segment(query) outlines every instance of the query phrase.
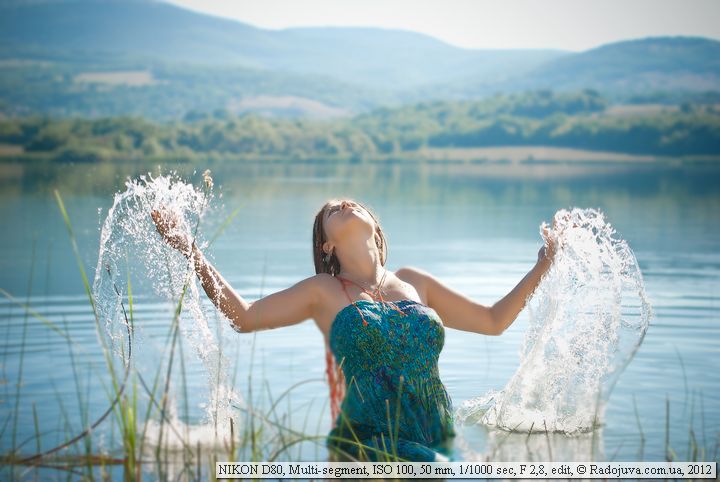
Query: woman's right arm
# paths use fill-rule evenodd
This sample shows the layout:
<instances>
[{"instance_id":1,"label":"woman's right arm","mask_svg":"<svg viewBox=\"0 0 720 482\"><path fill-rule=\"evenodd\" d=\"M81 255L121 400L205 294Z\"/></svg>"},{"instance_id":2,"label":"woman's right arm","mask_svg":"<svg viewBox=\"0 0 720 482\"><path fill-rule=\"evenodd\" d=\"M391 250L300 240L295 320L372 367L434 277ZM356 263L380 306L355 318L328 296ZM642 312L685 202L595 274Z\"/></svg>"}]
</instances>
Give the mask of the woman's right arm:
<instances>
[{"instance_id":1,"label":"woman's right arm","mask_svg":"<svg viewBox=\"0 0 720 482\"><path fill-rule=\"evenodd\" d=\"M286 289L262 298L254 302L248 302L236 293L230 285L206 259L200 250L178 226L178 220L174 213L162 209L152 211L151 216L161 237L171 246L187 257L192 257L195 273L199 278L205 292L213 303L231 322L234 329L240 332L248 332L291 325L315 317L320 299L320 276L316 275L301 281Z\"/></svg>"},{"instance_id":2,"label":"woman's right arm","mask_svg":"<svg viewBox=\"0 0 720 482\"><path fill-rule=\"evenodd\" d=\"M241 331L246 324L244 318L251 305L236 293L225 279L221 275L205 258L203 254L193 242L190 257L192 258L195 272L201 282L202 286L208 297L213 303L232 323L234 329Z\"/></svg>"},{"instance_id":3,"label":"woman's right arm","mask_svg":"<svg viewBox=\"0 0 720 482\"><path fill-rule=\"evenodd\" d=\"M231 322L234 329L239 332L245 333L295 324L314 317L319 298L318 293L318 277L314 276L303 280L288 288L264 297L254 302L248 302L236 293L230 285L221 275L205 258L193 242L192 255L195 271L207 295L213 303Z\"/></svg>"}]
</instances>

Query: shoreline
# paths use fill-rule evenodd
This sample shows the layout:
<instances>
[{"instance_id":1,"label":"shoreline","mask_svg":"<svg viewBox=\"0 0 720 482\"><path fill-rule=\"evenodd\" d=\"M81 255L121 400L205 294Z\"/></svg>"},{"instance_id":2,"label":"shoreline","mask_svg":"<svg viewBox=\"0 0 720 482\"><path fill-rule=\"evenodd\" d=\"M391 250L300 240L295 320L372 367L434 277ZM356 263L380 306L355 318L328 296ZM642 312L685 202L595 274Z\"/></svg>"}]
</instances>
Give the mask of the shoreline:
<instances>
[{"instance_id":1,"label":"shoreline","mask_svg":"<svg viewBox=\"0 0 720 482\"><path fill-rule=\"evenodd\" d=\"M449 164L548 165L580 164L585 165L671 165L720 164L720 153L713 155L668 156L647 154L632 154L620 152L589 150L575 148L539 145L474 147L456 148L421 148L415 151L406 151L395 154L376 156L321 156L251 155L233 155L213 153L199 154L195 156L165 154L161 156L129 157L111 155L101 158L85 158L81 159L63 158L61 154L49 152L26 152L19 146L4 144L0 150L0 165L17 164L39 164L50 163L56 165L83 164L91 165L104 164L130 165L155 164L189 164L256 163L321 165L334 164L340 165L355 164Z\"/></svg>"}]
</instances>

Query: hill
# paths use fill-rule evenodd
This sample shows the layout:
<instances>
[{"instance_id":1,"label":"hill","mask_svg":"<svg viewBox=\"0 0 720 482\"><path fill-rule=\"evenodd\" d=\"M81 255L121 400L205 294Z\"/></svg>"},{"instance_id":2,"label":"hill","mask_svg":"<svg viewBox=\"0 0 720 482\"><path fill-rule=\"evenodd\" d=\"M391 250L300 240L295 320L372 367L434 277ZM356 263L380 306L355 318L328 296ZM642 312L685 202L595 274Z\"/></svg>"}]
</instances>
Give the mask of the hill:
<instances>
[{"instance_id":1,"label":"hill","mask_svg":"<svg viewBox=\"0 0 720 482\"><path fill-rule=\"evenodd\" d=\"M551 89L558 91L570 91L589 88L597 90L617 101L647 97L646 101L661 100L680 103L682 96L671 94L714 92L720 91L720 42L708 38L675 36L671 37L652 37L616 42L578 53L571 53L545 62L520 75L513 75L501 82L494 82L482 77L476 77L442 85L438 84L427 87L416 92L419 99L427 98L430 92L442 89L445 98L477 98L497 92L517 92L530 90Z\"/></svg>"},{"instance_id":2,"label":"hill","mask_svg":"<svg viewBox=\"0 0 720 482\"><path fill-rule=\"evenodd\" d=\"M380 108L437 100L475 100L503 93L550 89L558 92L594 89L613 103L678 104L688 102L716 103L720 92L720 41L694 37L658 37L617 42L578 53L553 50L482 50L458 48L426 35L408 31L371 28L297 28L278 30L261 29L241 22L200 14L161 2L146 0L0 0L0 115L15 117L39 113L57 116L99 116L134 115L160 120L177 120L186 116L225 110L232 114L255 111L269 116L324 118L346 117Z\"/></svg>"},{"instance_id":3,"label":"hill","mask_svg":"<svg viewBox=\"0 0 720 482\"><path fill-rule=\"evenodd\" d=\"M240 22L193 12L165 3L141 0L103 1L76 0L59 2L7 3L0 7L0 57L102 62L113 58L188 63L209 66L234 66L262 70L324 75L374 88L400 91L430 82L441 82L473 75L496 78L525 71L565 52L541 50L474 50L457 48L427 35L407 31L372 28L298 28L279 30L262 29Z\"/></svg>"}]
</instances>

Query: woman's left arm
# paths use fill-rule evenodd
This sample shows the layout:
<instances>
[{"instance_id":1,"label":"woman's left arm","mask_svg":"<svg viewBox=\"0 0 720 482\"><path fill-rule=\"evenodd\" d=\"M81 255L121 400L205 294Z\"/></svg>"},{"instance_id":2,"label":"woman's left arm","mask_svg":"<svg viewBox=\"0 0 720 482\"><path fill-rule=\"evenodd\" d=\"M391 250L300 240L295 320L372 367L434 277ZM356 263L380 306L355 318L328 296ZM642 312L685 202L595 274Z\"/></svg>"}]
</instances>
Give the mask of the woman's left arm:
<instances>
[{"instance_id":1,"label":"woman's left arm","mask_svg":"<svg viewBox=\"0 0 720 482\"><path fill-rule=\"evenodd\" d=\"M493 336L500 335L507 327L513 323L524 306L528 297L536 288L542 276L550 267L556 251L556 242L548 234L546 227L544 233L545 244L539 249L537 263L510 292L492 306L487 306L474 301L445 285L427 272L414 268L407 267L397 271L398 276L414 285L424 292L428 305L436 311L447 327Z\"/></svg>"},{"instance_id":2,"label":"woman's left arm","mask_svg":"<svg viewBox=\"0 0 720 482\"><path fill-rule=\"evenodd\" d=\"M537 287L543 274L549 269L552 259L545 255L546 248L544 245L538 254L538 259L535 265L511 291L491 307L492 313L498 336L500 334L515 321L520 312L525 306L527 298Z\"/></svg>"},{"instance_id":3,"label":"woman's left arm","mask_svg":"<svg viewBox=\"0 0 720 482\"><path fill-rule=\"evenodd\" d=\"M510 292L496 303L491 308L499 335L515 321L520 312L525 306L527 299L534 291L538 285L543 275L550 267L554 258L556 250L556 239L550 235L547 226L543 228L544 245L539 250L536 264Z\"/></svg>"}]
</instances>

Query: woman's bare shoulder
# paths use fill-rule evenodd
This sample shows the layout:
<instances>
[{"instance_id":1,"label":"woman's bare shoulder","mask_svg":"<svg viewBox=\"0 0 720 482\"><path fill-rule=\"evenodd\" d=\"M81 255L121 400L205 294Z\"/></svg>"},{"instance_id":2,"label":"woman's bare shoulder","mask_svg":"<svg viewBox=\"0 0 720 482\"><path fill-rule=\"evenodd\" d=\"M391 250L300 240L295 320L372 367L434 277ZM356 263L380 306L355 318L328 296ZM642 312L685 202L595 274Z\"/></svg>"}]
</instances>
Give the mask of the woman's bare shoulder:
<instances>
[{"instance_id":1,"label":"woman's bare shoulder","mask_svg":"<svg viewBox=\"0 0 720 482\"><path fill-rule=\"evenodd\" d=\"M319 273L309 278L315 284L320 287L326 287L330 285L335 285L339 283L334 276L328 273Z\"/></svg>"},{"instance_id":2,"label":"woman's bare shoulder","mask_svg":"<svg viewBox=\"0 0 720 482\"><path fill-rule=\"evenodd\" d=\"M418 268L411 266L406 266L395 271L395 276L402 281L411 285L415 290L423 303L426 303L427 298L426 283L428 273Z\"/></svg>"},{"instance_id":3,"label":"woman's bare shoulder","mask_svg":"<svg viewBox=\"0 0 720 482\"><path fill-rule=\"evenodd\" d=\"M329 299L332 299L333 295L340 286L338 280L332 275L328 273L319 273L306 279L312 286L317 295L318 299L322 300L321 304Z\"/></svg>"},{"instance_id":4,"label":"woman's bare shoulder","mask_svg":"<svg viewBox=\"0 0 720 482\"><path fill-rule=\"evenodd\" d=\"M428 273L421 269L411 266L406 266L399 269L395 272L395 275L402 280L410 283L416 286L416 288L418 284L423 284L428 275Z\"/></svg>"}]
</instances>

